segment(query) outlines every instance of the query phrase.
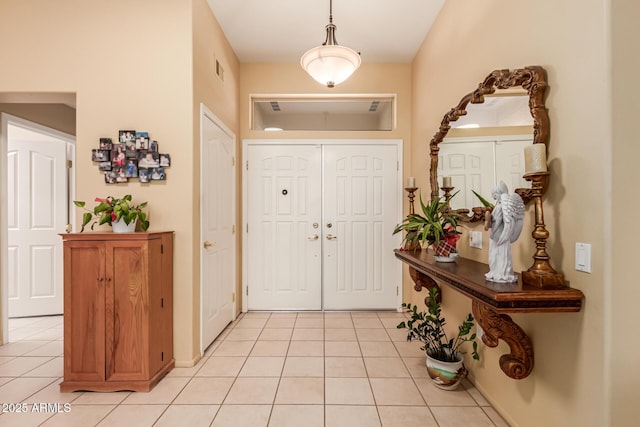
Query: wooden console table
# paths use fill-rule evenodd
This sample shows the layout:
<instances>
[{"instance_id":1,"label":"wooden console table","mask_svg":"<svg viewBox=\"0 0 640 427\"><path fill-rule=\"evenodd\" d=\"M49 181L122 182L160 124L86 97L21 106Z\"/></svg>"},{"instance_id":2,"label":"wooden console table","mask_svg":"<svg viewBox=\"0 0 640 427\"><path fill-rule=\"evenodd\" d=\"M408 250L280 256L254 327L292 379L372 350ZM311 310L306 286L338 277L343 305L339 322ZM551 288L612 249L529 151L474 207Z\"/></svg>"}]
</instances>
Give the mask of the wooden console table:
<instances>
[{"instance_id":1,"label":"wooden console table","mask_svg":"<svg viewBox=\"0 0 640 427\"><path fill-rule=\"evenodd\" d=\"M541 288L523 285L520 276L517 283L497 283L486 281L484 274L489 271L489 265L460 257L454 263L439 263L429 254L422 250L412 251L395 250L395 256L403 262L409 265L409 272L415 284L414 289L419 292L424 288L439 288L436 279L471 298L473 315L484 331L482 340L488 347L496 347L500 338L510 346L510 354L505 354L500 357L500 367L507 376L516 379L526 378L531 372L534 365L534 353L530 338L512 319L507 313L577 312L581 310L584 295L581 291L567 286L561 286L554 288Z\"/></svg>"}]
</instances>

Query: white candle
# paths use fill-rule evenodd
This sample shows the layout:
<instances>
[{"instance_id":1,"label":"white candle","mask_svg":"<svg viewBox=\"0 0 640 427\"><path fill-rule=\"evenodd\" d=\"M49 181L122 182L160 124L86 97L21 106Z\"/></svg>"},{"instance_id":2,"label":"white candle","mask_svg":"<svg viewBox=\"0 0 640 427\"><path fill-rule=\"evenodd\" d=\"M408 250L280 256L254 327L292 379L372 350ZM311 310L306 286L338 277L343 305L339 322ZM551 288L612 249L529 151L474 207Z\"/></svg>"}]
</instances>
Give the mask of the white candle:
<instances>
[{"instance_id":1,"label":"white candle","mask_svg":"<svg viewBox=\"0 0 640 427\"><path fill-rule=\"evenodd\" d=\"M443 187L447 188L452 187L452 178L449 176L444 176L443 179Z\"/></svg>"},{"instance_id":2,"label":"white candle","mask_svg":"<svg viewBox=\"0 0 640 427\"><path fill-rule=\"evenodd\" d=\"M544 143L535 143L525 147L524 151L525 165L525 174L540 172L547 172L546 147Z\"/></svg>"},{"instance_id":3,"label":"white candle","mask_svg":"<svg viewBox=\"0 0 640 427\"><path fill-rule=\"evenodd\" d=\"M407 188L415 188L415 178L413 177L408 177L407 182Z\"/></svg>"}]
</instances>

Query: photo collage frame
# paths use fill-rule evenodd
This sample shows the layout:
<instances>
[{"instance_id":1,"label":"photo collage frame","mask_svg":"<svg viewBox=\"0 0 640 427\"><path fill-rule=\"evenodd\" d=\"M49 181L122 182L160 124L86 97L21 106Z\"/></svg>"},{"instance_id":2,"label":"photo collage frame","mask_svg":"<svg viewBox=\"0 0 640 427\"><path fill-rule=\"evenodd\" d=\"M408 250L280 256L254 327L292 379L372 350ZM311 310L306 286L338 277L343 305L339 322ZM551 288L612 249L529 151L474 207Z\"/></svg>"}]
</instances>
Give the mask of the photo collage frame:
<instances>
[{"instance_id":1,"label":"photo collage frame","mask_svg":"<svg viewBox=\"0 0 640 427\"><path fill-rule=\"evenodd\" d=\"M149 139L149 133L132 130L119 130L117 142L107 137L99 138L99 148L92 150L92 161L98 163L98 170L104 172L104 179L107 184L114 184L125 183L132 179L137 180L142 183L166 180L166 168L171 166L171 156L167 153L160 153L158 141Z\"/></svg>"}]
</instances>

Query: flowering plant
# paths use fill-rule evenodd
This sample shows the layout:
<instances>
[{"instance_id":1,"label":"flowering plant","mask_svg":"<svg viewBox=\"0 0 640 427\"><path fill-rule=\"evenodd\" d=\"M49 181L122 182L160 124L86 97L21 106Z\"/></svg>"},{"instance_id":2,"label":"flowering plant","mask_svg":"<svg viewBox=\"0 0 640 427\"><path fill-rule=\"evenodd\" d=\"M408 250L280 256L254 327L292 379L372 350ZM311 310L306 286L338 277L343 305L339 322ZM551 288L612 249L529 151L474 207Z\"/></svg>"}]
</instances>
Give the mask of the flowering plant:
<instances>
[{"instance_id":1,"label":"flowering plant","mask_svg":"<svg viewBox=\"0 0 640 427\"><path fill-rule=\"evenodd\" d=\"M136 205L131 204L132 196L128 194L120 198L114 198L112 195L105 198L95 198L95 202L99 203L91 210L85 207L86 203L83 201L74 201L75 206L83 208L88 212L83 213L83 218L81 232L83 232L86 225L93 220L91 227L92 231L97 221L98 225L107 224L112 225L112 223L122 219L127 225L139 219L141 227L145 232L149 226L146 213L142 209L147 206L147 201Z\"/></svg>"}]
</instances>

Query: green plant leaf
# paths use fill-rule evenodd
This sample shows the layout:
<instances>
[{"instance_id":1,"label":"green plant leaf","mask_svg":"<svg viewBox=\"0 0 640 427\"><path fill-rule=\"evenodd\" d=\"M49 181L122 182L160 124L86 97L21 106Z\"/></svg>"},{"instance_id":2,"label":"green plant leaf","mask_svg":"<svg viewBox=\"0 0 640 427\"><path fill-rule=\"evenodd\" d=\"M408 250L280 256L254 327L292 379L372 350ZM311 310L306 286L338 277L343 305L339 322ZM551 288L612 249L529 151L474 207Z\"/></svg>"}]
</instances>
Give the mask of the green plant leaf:
<instances>
[{"instance_id":1,"label":"green plant leaf","mask_svg":"<svg viewBox=\"0 0 640 427\"><path fill-rule=\"evenodd\" d=\"M73 201L74 205L77 207L84 207L86 203L87 202L81 201Z\"/></svg>"}]
</instances>

